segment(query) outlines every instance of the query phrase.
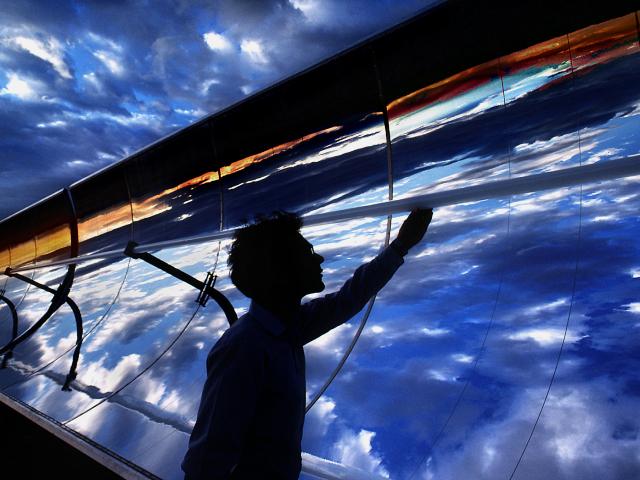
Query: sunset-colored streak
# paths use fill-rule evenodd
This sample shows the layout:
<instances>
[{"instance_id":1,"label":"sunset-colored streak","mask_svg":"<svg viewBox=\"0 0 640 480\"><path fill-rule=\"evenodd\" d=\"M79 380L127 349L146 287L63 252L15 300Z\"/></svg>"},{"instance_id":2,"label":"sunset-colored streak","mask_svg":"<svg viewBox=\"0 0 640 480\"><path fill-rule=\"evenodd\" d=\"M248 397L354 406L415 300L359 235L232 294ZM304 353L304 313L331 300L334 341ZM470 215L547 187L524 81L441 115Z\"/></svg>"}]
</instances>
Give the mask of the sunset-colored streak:
<instances>
[{"instance_id":1,"label":"sunset-colored streak","mask_svg":"<svg viewBox=\"0 0 640 480\"><path fill-rule=\"evenodd\" d=\"M0 272L3 272L6 268L10 266L10 253L8 248L4 248L6 249L0 250Z\"/></svg>"},{"instance_id":2,"label":"sunset-colored streak","mask_svg":"<svg viewBox=\"0 0 640 480\"><path fill-rule=\"evenodd\" d=\"M163 202L167 196L187 188L192 188L209 183L217 181L222 177L234 174L252 165L266 160L276 155L291 149L320 135L334 132L339 130L343 127L338 126L334 126L273 147L261 152L248 156L224 166L220 170L220 175L216 172L207 172L199 176L188 180L141 201L133 201L134 220L138 221L161 213L172 208Z\"/></svg>"},{"instance_id":3,"label":"sunset-colored streak","mask_svg":"<svg viewBox=\"0 0 640 480\"><path fill-rule=\"evenodd\" d=\"M341 130L342 126L334 126L323 130L309 134L292 141L286 142L259 153L251 155L225 166L220 169L222 177L230 175L246 168L253 164L262 162L262 161L291 149L320 135L330 133Z\"/></svg>"},{"instance_id":4,"label":"sunset-colored streak","mask_svg":"<svg viewBox=\"0 0 640 480\"><path fill-rule=\"evenodd\" d=\"M64 249L70 248L71 242L70 230L69 226L65 224L54 228L48 231L42 233L36 236L36 240L38 259L46 258L47 256Z\"/></svg>"},{"instance_id":5,"label":"sunset-colored streak","mask_svg":"<svg viewBox=\"0 0 640 480\"><path fill-rule=\"evenodd\" d=\"M14 268L33 262L35 255L35 245L33 239L29 239L22 242L11 246L11 264L12 268Z\"/></svg>"},{"instance_id":6,"label":"sunset-colored streak","mask_svg":"<svg viewBox=\"0 0 640 480\"><path fill-rule=\"evenodd\" d=\"M132 220L131 213L133 209L134 221L140 221L158 215L173 208L165 202L168 196L182 190L217 181L221 178L217 172L207 172L145 199L133 201L131 205L127 204L117 205L81 220L78 223L79 241L83 242L115 230L129 225ZM337 131L343 127L334 126L279 145L259 153L251 155L221 168L221 176L227 176L240 171L252 165L263 161L320 135Z\"/></svg>"},{"instance_id":7,"label":"sunset-colored streak","mask_svg":"<svg viewBox=\"0 0 640 480\"><path fill-rule=\"evenodd\" d=\"M113 206L108 209L82 219L78 220L78 229L79 241L82 242L128 225L131 223L131 207L129 203Z\"/></svg>"},{"instance_id":8,"label":"sunset-colored streak","mask_svg":"<svg viewBox=\"0 0 640 480\"><path fill-rule=\"evenodd\" d=\"M395 100L388 104L387 109L390 120L407 114L436 102L441 102L461 94L499 77L499 68L497 60L494 60L468 69Z\"/></svg>"},{"instance_id":9,"label":"sunset-colored streak","mask_svg":"<svg viewBox=\"0 0 640 480\"><path fill-rule=\"evenodd\" d=\"M574 60L574 67L579 69L606 62L625 55L639 52L638 37L635 14L630 14L623 17L579 30L569 35L569 39L572 49Z\"/></svg>"},{"instance_id":10,"label":"sunset-colored streak","mask_svg":"<svg viewBox=\"0 0 640 480\"><path fill-rule=\"evenodd\" d=\"M390 102L387 106L390 119L396 118L467 92L499 76L501 70L506 74L513 74L532 66L559 65L570 60L569 45L570 43L575 67L580 68L606 62L624 55L638 51L635 14L631 14L585 28L569 34L569 43L565 35L542 42L522 50L506 55L501 58L470 68Z\"/></svg>"}]
</instances>

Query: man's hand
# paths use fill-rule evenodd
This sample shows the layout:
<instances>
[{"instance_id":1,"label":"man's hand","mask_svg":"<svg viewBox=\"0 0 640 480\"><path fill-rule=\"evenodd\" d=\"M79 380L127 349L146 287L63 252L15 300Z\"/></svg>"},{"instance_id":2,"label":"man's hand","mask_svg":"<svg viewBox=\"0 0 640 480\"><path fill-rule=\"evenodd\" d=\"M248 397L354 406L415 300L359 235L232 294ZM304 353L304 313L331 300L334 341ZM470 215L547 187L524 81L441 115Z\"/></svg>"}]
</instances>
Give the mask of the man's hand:
<instances>
[{"instance_id":1,"label":"man's hand","mask_svg":"<svg viewBox=\"0 0 640 480\"><path fill-rule=\"evenodd\" d=\"M398 235L391 245L403 256L407 254L408 250L420 242L427 230L432 218L433 213L433 209L414 209L400 227Z\"/></svg>"}]
</instances>

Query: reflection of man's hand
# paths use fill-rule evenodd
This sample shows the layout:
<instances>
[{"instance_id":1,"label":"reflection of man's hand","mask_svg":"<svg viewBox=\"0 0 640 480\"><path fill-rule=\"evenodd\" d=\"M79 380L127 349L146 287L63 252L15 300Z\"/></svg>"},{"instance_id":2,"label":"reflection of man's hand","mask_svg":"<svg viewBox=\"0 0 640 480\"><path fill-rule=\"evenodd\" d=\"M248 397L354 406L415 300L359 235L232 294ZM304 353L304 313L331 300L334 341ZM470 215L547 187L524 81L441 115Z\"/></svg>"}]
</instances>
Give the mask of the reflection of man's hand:
<instances>
[{"instance_id":1,"label":"reflection of man's hand","mask_svg":"<svg viewBox=\"0 0 640 480\"><path fill-rule=\"evenodd\" d=\"M393 244L403 256L407 254L408 250L420 242L427 230L432 218L433 213L433 209L414 209L406 219L401 226L398 234Z\"/></svg>"}]
</instances>

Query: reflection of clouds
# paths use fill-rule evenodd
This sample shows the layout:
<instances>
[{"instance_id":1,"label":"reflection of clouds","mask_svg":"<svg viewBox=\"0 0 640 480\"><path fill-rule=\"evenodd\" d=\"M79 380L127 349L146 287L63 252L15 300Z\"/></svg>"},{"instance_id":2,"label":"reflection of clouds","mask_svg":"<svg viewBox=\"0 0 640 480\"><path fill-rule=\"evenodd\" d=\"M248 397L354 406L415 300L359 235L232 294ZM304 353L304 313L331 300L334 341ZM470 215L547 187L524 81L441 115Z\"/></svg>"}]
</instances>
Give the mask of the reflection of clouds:
<instances>
[{"instance_id":1,"label":"reflection of clouds","mask_svg":"<svg viewBox=\"0 0 640 480\"><path fill-rule=\"evenodd\" d=\"M341 463L354 467L389 478L389 474L383 466L381 457L373 451L371 443L376 433L362 429L357 433L350 431L345 431L340 439L333 446L336 456Z\"/></svg>"},{"instance_id":2,"label":"reflection of clouds","mask_svg":"<svg viewBox=\"0 0 640 480\"><path fill-rule=\"evenodd\" d=\"M640 302L633 302L622 306L628 310L626 311L632 312L630 313L640 314Z\"/></svg>"},{"instance_id":3,"label":"reflection of clouds","mask_svg":"<svg viewBox=\"0 0 640 480\"><path fill-rule=\"evenodd\" d=\"M558 328L532 328L530 329L521 330L507 336L508 340L523 341L533 341L542 347L546 347L558 345L564 340L565 344L569 344L578 341L581 337L577 336L574 332L567 331L565 338L565 330Z\"/></svg>"},{"instance_id":4,"label":"reflection of clouds","mask_svg":"<svg viewBox=\"0 0 640 480\"><path fill-rule=\"evenodd\" d=\"M141 355L133 353L120 358L115 367L109 368L104 366L108 354L103 355L100 359L87 363L83 362L84 358L81 357L80 361L82 365L81 378L82 382L88 385L100 385L101 390L105 392L109 392L115 389L120 383L122 378L126 378L138 371L141 366Z\"/></svg>"},{"instance_id":5,"label":"reflection of clouds","mask_svg":"<svg viewBox=\"0 0 640 480\"><path fill-rule=\"evenodd\" d=\"M551 394L531 442L516 474L516 478L577 478L591 480L606 478L634 478L640 469L640 459L636 454L640 444L637 415L638 401L631 397L618 397L612 402L609 392L617 390L616 386L608 381L581 385L568 385L558 388ZM532 415L540 406L541 391L525 391L518 395L512 407L489 419L470 432L463 445L446 444L433 455L422 472L422 478L458 479L463 478L491 479L508 477L513 469L532 427Z\"/></svg>"}]
</instances>

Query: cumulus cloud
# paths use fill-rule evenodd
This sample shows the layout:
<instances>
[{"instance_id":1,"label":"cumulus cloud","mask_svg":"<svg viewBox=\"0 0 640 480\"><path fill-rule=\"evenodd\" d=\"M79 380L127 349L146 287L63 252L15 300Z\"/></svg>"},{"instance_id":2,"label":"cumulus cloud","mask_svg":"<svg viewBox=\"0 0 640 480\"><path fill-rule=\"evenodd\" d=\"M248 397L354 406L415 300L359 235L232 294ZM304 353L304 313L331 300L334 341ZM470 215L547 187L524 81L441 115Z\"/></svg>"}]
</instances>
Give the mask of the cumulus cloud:
<instances>
[{"instance_id":1,"label":"cumulus cloud","mask_svg":"<svg viewBox=\"0 0 640 480\"><path fill-rule=\"evenodd\" d=\"M364 430L357 432L345 431L341 437L334 446L335 454L341 463L389 478L389 474L382 464L382 460L375 452L372 447L372 441L375 436L375 432Z\"/></svg>"}]
</instances>

